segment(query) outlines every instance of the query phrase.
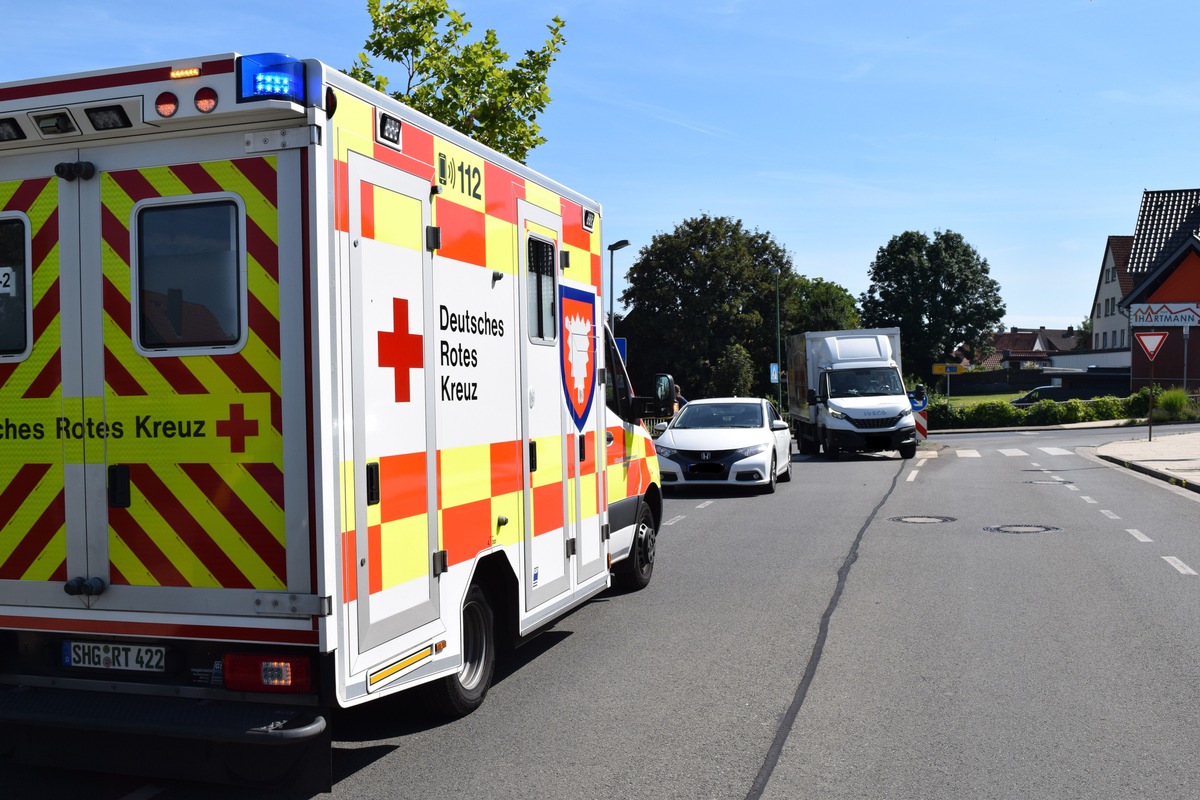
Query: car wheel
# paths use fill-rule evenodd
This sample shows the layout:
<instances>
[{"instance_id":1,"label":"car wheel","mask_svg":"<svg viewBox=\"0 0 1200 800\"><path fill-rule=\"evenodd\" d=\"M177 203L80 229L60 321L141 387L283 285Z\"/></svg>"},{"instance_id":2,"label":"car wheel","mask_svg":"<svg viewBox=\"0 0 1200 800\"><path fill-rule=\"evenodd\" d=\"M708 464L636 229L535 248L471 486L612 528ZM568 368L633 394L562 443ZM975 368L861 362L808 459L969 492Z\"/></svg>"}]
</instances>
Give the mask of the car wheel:
<instances>
[{"instance_id":1,"label":"car wheel","mask_svg":"<svg viewBox=\"0 0 1200 800\"><path fill-rule=\"evenodd\" d=\"M777 462L776 457L773 452L772 459L768 472L768 481L763 487L763 492L769 494L774 493L776 489L777 477Z\"/></svg>"},{"instance_id":2,"label":"car wheel","mask_svg":"<svg viewBox=\"0 0 1200 800\"><path fill-rule=\"evenodd\" d=\"M463 603L462 614L462 666L458 672L428 685L427 701L431 710L440 715L450 717L463 717L481 705L489 689L494 673L496 654L493 613L486 594L478 584L472 584Z\"/></svg>"},{"instance_id":3,"label":"car wheel","mask_svg":"<svg viewBox=\"0 0 1200 800\"><path fill-rule=\"evenodd\" d=\"M792 478L792 464L790 456L790 445L789 447L789 455L786 466L778 478L779 482L790 482Z\"/></svg>"},{"instance_id":4,"label":"car wheel","mask_svg":"<svg viewBox=\"0 0 1200 800\"><path fill-rule=\"evenodd\" d=\"M614 567L614 579L621 588L632 591L641 589L648 585L653 574L656 551L656 532L653 515L649 507L643 503L639 515L629 556Z\"/></svg>"}]
</instances>

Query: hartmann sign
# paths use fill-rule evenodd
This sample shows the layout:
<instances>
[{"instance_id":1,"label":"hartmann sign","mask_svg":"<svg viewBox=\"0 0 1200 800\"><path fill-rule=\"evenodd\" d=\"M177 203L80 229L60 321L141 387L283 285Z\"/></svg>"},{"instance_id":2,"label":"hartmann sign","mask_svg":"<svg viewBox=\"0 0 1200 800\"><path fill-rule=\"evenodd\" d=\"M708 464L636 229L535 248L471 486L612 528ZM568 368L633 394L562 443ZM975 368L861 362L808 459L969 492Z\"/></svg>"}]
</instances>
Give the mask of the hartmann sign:
<instances>
[{"instance_id":1,"label":"hartmann sign","mask_svg":"<svg viewBox=\"0 0 1200 800\"><path fill-rule=\"evenodd\" d=\"M1189 326L1200 325L1200 304L1194 303L1142 303L1130 305L1130 321L1132 325Z\"/></svg>"}]
</instances>

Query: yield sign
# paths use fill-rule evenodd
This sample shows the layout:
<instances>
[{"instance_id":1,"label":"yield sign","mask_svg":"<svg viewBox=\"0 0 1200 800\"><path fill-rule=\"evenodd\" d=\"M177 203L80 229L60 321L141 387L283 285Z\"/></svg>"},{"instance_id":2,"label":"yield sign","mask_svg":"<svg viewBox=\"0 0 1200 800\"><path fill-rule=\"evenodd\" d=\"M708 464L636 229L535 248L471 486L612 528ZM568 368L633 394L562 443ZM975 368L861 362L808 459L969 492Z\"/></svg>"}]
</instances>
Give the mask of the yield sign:
<instances>
[{"instance_id":1,"label":"yield sign","mask_svg":"<svg viewBox=\"0 0 1200 800\"><path fill-rule=\"evenodd\" d=\"M1137 332L1134 335L1145 352L1149 360L1153 361L1158 351L1168 335L1167 332Z\"/></svg>"}]
</instances>

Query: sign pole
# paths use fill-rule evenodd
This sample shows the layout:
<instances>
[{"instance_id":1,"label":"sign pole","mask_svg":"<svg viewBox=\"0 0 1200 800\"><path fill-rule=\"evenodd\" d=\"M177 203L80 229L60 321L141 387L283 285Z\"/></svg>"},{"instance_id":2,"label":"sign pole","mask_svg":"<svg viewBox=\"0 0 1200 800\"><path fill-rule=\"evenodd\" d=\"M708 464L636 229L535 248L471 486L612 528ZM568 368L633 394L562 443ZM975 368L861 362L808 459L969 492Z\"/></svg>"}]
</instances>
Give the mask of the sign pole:
<instances>
[{"instance_id":1,"label":"sign pole","mask_svg":"<svg viewBox=\"0 0 1200 800\"><path fill-rule=\"evenodd\" d=\"M1153 421L1154 399L1154 362L1151 358L1150 365L1149 409L1148 422L1148 441L1152 442L1153 434Z\"/></svg>"},{"instance_id":2,"label":"sign pole","mask_svg":"<svg viewBox=\"0 0 1200 800\"><path fill-rule=\"evenodd\" d=\"M1154 366L1155 356L1167 338L1167 332L1148 331L1133 333L1135 337L1147 356L1150 366L1149 406L1148 427L1149 441L1152 441L1154 398Z\"/></svg>"}]
</instances>

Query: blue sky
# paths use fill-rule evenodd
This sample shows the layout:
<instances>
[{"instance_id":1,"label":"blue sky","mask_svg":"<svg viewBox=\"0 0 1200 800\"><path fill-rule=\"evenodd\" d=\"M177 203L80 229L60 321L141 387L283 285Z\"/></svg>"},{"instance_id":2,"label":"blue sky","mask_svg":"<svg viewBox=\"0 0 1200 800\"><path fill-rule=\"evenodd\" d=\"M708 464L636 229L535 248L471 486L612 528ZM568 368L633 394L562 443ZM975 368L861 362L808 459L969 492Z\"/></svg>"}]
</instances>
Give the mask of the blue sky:
<instances>
[{"instance_id":1,"label":"blue sky","mask_svg":"<svg viewBox=\"0 0 1200 800\"><path fill-rule=\"evenodd\" d=\"M1143 190L1200 187L1194 143L1200 130L1200 67L1192 54L1200 7L1194 0L905 0L757 0L451 0L480 31L492 27L514 58L545 39L545 25L555 13L566 20L567 45L549 74L553 102L540 120L549 142L531 153L529 165L605 205L605 243L628 238L634 246L615 254L617 281L652 237L699 213L736 217L749 228L770 232L791 254L798 273L836 282L857 296L867 289L869 267L877 250L903 231L956 230L987 259L1007 307L1007 326L1075 326L1089 313L1107 235L1133 233ZM364 0L264 4L216 0L194 3L56 1L31 4L5 16L5 47L0 50L0 82L210 53L280 51L344 67L352 63L370 29Z\"/></svg>"}]
</instances>

